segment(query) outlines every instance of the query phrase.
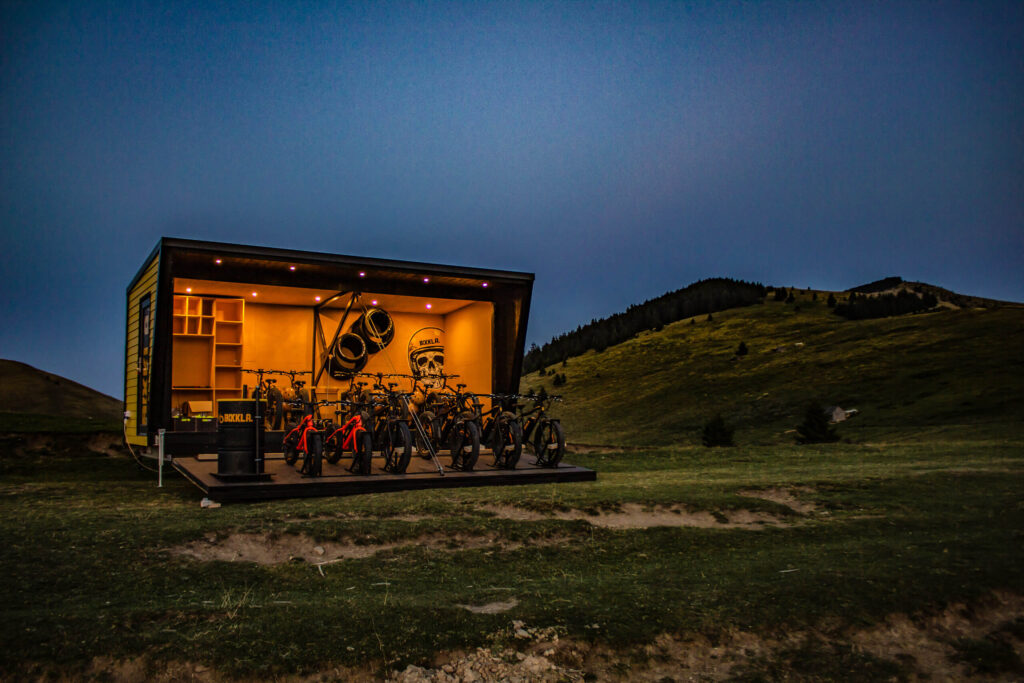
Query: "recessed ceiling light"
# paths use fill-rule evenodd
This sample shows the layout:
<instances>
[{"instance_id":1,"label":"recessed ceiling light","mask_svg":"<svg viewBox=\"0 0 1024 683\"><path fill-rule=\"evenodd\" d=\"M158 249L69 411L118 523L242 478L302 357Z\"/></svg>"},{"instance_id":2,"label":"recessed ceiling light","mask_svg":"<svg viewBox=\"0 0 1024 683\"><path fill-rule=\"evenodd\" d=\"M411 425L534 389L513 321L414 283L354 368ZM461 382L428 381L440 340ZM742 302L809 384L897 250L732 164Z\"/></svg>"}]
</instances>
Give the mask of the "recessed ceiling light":
<instances>
[{"instance_id":1,"label":"recessed ceiling light","mask_svg":"<svg viewBox=\"0 0 1024 683\"><path fill-rule=\"evenodd\" d=\"M218 258L216 259L215 260L215 264L219 265L222 264L222 259Z\"/></svg>"},{"instance_id":2,"label":"recessed ceiling light","mask_svg":"<svg viewBox=\"0 0 1024 683\"><path fill-rule=\"evenodd\" d=\"M321 300L321 296L315 296L314 299L316 302L320 302Z\"/></svg>"},{"instance_id":3,"label":"recessed ceiling light","mask_svg":"<svg viewBox=\"0 0 1024 683\"><path fill-rule=\"evenodd\" d=\"M252 292L252 296L255 297L257 296L257 292L253 291L255 292Z\"/></svg>"},{"instance_id":4,"label":"recessed ceiling light","mask_svg":"<svg viewBox=\"0 0 1024 683\"><path fill-rule=\"evenodd\" d=\"M430 282L430 278L428 277L424 277L423 280L424 283L428 283Z\"/></svg>"},{"instance_id":5,"label":"recessed ceiling light","mask_svg":"<svg viewBox=\"0 0 1024 683\"><path fill-rule=\"evenodd\" d=\"M365 277L366 274L365 271L360 271L359 273L359 277Z\"/></svg>"},{"instance_id":6,"label":"recessed ceiling light","mask_svg":"<svg viewBox=\"0 0 1024 683\"><path fill-rule=\"evenodd\" d=\"M487 288L489 285L489 283L487 282L483 282L482 285L482 287Z\"/></svg>"},{"instance_id":7,"label":"recessed ceiling light","mask_svg":"<svg viewBox=\"0 0 1024 683\"><path fill-rule=\"evenodd\" d=\"M187 293L191 293L192 292L192 288L191 287L187 287L186 290Z\"/></svg>"},{"instance_id":8,"label":"recessed ceiling light","mask_svg":"<svg viewBox=\"0 0 1024 683\"><path fill-rule=\"evenodd\" d=\"M427 303L425 306L427 310L432 309L432 304L430 303Z\"/></svg>"},{"instance_id":9,"label":"recessed ceiling light","mask_svg":"<svg viewBox=\"0 0 1024 683\"><path fill-rule=\"evenodd\" d=\"M378 300L375 299L371 301L371 305L375 305L374 306L378 305Z\"/></svg>"},{"instance_id":10,"label":"recessed ceiling light","mask_svg":"<svg viewBox=\"0 0 1024 683\"><path fill-rule=\"evenodd\" d=\"M289 267L290 271L294 271L296 270L296 266L292 265L290 266Z\"/></svg>"}]
</instances>

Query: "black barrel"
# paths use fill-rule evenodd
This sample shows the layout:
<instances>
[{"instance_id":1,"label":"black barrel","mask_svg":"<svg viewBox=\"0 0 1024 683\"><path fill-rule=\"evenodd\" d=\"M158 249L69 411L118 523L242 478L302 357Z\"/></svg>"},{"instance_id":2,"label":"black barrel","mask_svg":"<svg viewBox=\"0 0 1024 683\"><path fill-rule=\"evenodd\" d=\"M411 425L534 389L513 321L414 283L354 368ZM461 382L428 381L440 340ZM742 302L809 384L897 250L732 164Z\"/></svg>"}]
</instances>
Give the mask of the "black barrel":
<instances>
[{"instance_id":1,"label":"black barrel","mask_svg":"<svg viewBox=\"0 0 1024 683\"><path fill-rule=\"evenodd\" d=\"M252 399L223 399L218 401L218 426L217 430L218 476L233 476L259 475L263 473L263 455L264 450L262 420L266 409L266 400L260 400L260 413L257 417L257 401Z\"/></svg>"}]
</instances>

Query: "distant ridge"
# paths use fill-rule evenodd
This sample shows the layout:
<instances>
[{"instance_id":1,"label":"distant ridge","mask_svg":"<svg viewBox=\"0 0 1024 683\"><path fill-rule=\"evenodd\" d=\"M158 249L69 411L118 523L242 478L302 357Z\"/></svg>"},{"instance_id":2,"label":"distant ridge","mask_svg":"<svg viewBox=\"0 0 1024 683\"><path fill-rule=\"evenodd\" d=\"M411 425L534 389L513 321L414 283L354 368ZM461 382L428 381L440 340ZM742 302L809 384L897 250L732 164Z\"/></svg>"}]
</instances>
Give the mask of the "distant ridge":
<instances>
[{"instance_id":1,"label":"distant ridge","mask_svg":"<svg viewBox=\"0 0 1024 683\"><path fill-rule=\"evenodd\" d=\"M896 276L892 276L845 290L851 293L876 293L896 288L904 282L903 278Z\"/></svg>"},{"instance_id":2,"label":"distant ridge","mask_svg":"<svg viewBox=\"0 0 1024 683\"><path fill-rule=\"evenodd\" d=\"M868 294L877 294L886 293L897 294L903 291L912 292L921 295L933 295L939 303L960 308L977 308L1020 307L1024 304L985 298L962 294L934 285L922 282L906 281L897 276L892 276L845 290L849 293Z\"/></svg>"},{"instance_id":3,"label":"distant ridge","mask_svg":"<svg viewBox=\"0 0 1024 683\"><path fill-rule=\"evenodd\" d=\"M109 422L120 422L122 406L121 401L71 380L33 367L17 361L0 358L0 412L43 415Z\"/></svg>"},{"instance_id":4,"label":"distant ridge","mask_svg":"<svg viewBox=\"0 0 1024 683\"><path fill-rule=\"evenodd\" d=\"M600 319L595 319L557 337L540 347L533 345L524 357L523 372L528 373L591 350L600 351L623 342L644 330L659 330L666 325L685 318L719 312L727 309L759 303L766 295L766 288L761 284L725 278L712 278L695 282L685 287L629 307L625 311Z\"/></svg>"}]
</instances>

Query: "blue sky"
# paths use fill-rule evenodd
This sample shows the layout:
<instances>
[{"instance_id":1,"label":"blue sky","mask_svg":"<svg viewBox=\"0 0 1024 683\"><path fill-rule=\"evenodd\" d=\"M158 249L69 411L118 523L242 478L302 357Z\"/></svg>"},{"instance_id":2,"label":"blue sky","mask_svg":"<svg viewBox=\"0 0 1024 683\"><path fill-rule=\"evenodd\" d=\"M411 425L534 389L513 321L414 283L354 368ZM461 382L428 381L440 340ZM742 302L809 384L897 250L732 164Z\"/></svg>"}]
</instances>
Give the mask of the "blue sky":
<instances>
[{"instance_id":1,"label":"blue sky","mask_svg":"<svg viewBox=\"0 0 1024 683\"><path fill-rule=\"evenodd\" d=\"M160 235L536 272L528 342L540 342L584 322L705 277L726 276L777 284L842 289L893 274L970 294L1024 301L1024 4L1018 2L328 3L96 3L4 2L0 7L0 264L5 324L0 329L0 354L121 395L125 287Z\"/></svg>"}]
</instances>

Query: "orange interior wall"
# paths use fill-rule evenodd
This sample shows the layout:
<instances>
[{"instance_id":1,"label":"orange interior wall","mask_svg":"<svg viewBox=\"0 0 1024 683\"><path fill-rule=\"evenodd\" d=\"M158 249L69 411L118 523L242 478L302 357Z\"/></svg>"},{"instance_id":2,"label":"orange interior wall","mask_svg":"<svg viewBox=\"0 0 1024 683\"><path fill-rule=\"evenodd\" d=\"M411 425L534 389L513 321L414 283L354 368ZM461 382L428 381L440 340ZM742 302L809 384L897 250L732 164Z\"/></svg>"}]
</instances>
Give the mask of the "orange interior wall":
<instances>
[{"instance_id":1,"label":"orange interior wall","mask_svg":"<svg viewBox=\"0 0 1024 683\"><path fill-rule=\"evenodd\" d=\"M493 321L493 304L480 301L445 315L410 313L392 313L395 330L393 341L382 351L371 355L363 373L409 373L408 344L413 334L425 327L439 327L445 331L445 367L447 372L458 374L460 378L449 383L453 386L458 382L465 383L472 392L489 393L492 389ZM243 367L250 369L298 370L307 372L310 368L313 328L312 308L261 304L246 302L243 336ZM323 398L337 398L338 390L348 388L348 382L334 379L325 372L318 386L318 394ZM330 342L342 314L342 310L333 309L320 312L326 341ZM354 310L349 316L343 331L347 332L358 317ZM242 380L251 390L255 382L255 376L247 373ZM286 387L288 378L278 377L279 384ZM409 388L405 381L398 381L401 389Z\"/></svg>"},{"instance_id":2,"label":"orange interior wall","mask_svg":"<svg viewBox=\"0 0 1024 683\"><path fill-rule=\"evenodd\" d=\"M484 394L492 392L493 318L493 305L486 302L478 302L466 306L445 316L444 326L446 333L446 371L460 375L456 382L466 384L469 391Z\"/></svg>"},{"instance_id":3,"label":"orange interior wall","mask_svg":"<svg viewBox=\"0 0 1024 683\"><path fill-rule=\"evenodd\" d=\"M313 317L311 308L276 305L267 305L247 302L245 310L245 322L243 328L243 367L249 369L262 368L266 369L307 371L310 367L313 327ZM251 389L255 383L255 376L247 373L243 380ZM282 378L278 378L279 383L283 382Z\"/></svg>"}]
</instances>

